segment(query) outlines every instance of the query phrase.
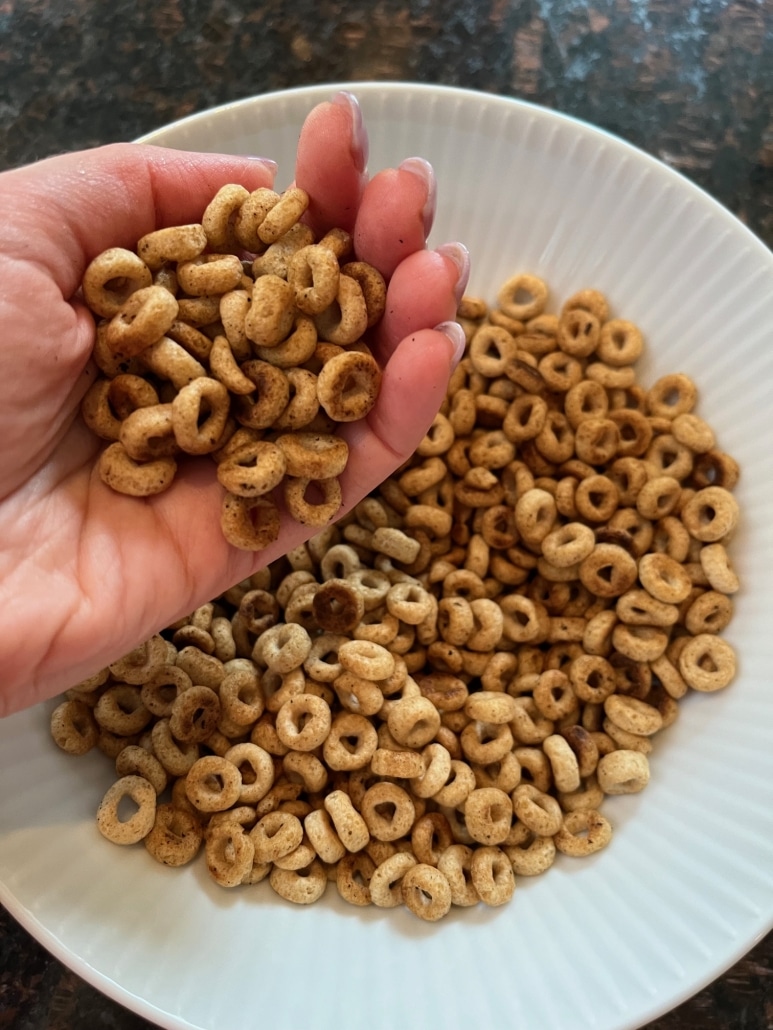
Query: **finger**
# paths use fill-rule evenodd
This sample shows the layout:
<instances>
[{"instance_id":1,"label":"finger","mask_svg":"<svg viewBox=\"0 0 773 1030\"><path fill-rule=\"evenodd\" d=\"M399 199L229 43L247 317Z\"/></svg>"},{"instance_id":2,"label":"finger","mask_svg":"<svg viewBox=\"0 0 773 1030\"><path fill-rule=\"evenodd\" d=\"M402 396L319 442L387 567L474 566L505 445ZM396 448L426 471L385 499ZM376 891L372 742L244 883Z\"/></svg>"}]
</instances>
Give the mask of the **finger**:
<instances>
[{"instance_id":1,"label":"finger","mask_svg":"<svg viewBox=\"0 0 773 1030\"><path fill-rule=\"evenodd\" d=\"M374 345L383 364L388 360L402 340L416 332L453 319L469 278L469 255L463 244L446 244L434 251L420 251L409 256L396 269L388 285L385 312L377 328Z\"/></svg>"},{"instance_id":2,"label":"finger","mask_svg":"<svg viewBox=\"0 0 773 1030\"><path fill-rule=\"evenodd\" d=\"M352 233L367 175L368 141L358 102L352 94L342 91L335 95L332 101L320 104L307 116L301 131L297 150L295 184L310 195L311 201L305 219L317 235L321 235L335 226Z\"/></svg>"},{"instance_id":3,"label":"finger","mask_svg":"<svg viewBox=\"0 0 773 1030\"><path fill-rule=\"evenodd\" d=\"M359 259L372 264L388 279L403 260L415 252L423 249L434 219L436 200L436 181L431 165L422 158L409 158L396 169L387 169L375 175L365 188L357 217L354 234L355 250Z\"/></svg>"},{"instance_id":4,"label":"finger","mask_svg":"<svg viewBox=\"0 0 773 1030\"><path fill-rule=\"evenodd\" d=\"M76 292L87 263L102 250L114 246L133 247L141 236L159 227L200 221L206 206L221 186L238 181L250 190L272 185L277 165L267 159L190 153L134 144L115 144L90 151L71 153L6 173L0 185L0 220L8 228L4 235L4 253L25 260L30 258L32 246L36 263L49 273L68 300Z\"/></svg>"}]
</instances>

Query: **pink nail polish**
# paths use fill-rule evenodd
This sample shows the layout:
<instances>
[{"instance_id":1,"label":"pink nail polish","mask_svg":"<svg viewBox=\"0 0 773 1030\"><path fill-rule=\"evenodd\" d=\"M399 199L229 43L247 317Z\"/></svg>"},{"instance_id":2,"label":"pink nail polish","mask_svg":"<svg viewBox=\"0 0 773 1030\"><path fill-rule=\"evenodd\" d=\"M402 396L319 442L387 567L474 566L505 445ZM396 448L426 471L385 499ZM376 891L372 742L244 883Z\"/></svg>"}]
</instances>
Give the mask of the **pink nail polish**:
<instances>
[{"instance_id":1,"label":"pink nail polish","mask_svg":"<svg viewBox=\"0 0 773 1030\"><path fill-rule=\"evenodd\" d=\"M365 128L360 105L355 95L347 91L340 91L332 97L332 103L349 109L352 117L352 155L358 171L364 172L367 166L369 153L369 142L367 132Z\"/></svg>"},{"instance_id":2,"label":"pink nail polish","mask_svg":"<svg viewBox=\"0 0 773 1030\"><path fill-rule=\"evenodd\" d=\"M466 339L464 331L460 324L454 321L446 321L435 326L435 330L444 334L448 339L451 344L452 349L451 354L451 362L452 370L455 369L464 354L466 347Z\"/></svg>"},{"instance_id":3,"label":"pink nail polish","mask_svg":"<svg viewBox=\"0 0 773 1030\"><path fill-rule=\"evenodd\" d=\"M427 198L422 212L424 225L425 236L429 234L433 223L436 209L436 203L437 185L434 170L429 162L420 157L410 157L402 162L399 166L400 170L408 171L416 175L425 183L427 191Z\"/></svg>"},{"instance_id":4,"label":"pink nail polish","mask_svg":"<svg viewBox=\"0 0 773 1030\"><path fill-rule=\"evenodd\" d=\"M451 259L456 265L459 271L455 292L457 303L461 301L463 295L468 283L470 271L470 259L469 252L465 246L458 242L444 244L436 248L436 252Z\"/></svg>"},{"instance_id":5,"label":"pink nail polish","mask_svg":"<svg viewBox=\"0 0 773 1030\"><path fill-rule=\"evenodd\" d=\"M278 163L272 159L259 156L246 155L246 160L263 165L271 175L272 179L276 176L278 169Z\"/></svg>"}]
</instances>

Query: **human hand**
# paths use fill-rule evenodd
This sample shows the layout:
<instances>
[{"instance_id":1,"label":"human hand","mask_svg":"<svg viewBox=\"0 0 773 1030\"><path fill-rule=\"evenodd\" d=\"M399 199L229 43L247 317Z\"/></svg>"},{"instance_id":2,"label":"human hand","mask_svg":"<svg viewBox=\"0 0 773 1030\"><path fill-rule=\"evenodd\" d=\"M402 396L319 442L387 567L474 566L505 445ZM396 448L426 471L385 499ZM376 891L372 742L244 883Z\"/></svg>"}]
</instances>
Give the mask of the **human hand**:
<instances>
[{"instance_id":1,"label":"human hand","mask_svg":"<svg viewBox=\"0 0 773 1030\"><path fill-rule=\"evenodd\" d=\"M0 646L0 716L35 703L73 685L302 542L315 531L286 519L276 543L258 553L236 550L223 539L219 516L222 494L213 463L195 462L181 468L170 491L141 500L112 493L93 470L100 443L77 416L80 401L96 374L90 356L94 340L94 321L77 294L88 261L108 246L132 247L140 237L156 228L199 220L206 204L224 183L239 182L251 190L273 184L274 162L244 158L182 153L128 143L55 158L0 175L0 220L5 227L0 255L0 378L7 394L0 410L0 600L5 616ZM378 403L366 420L340 427L350 446L350 461L341 479L344 514L413 453L442 402L451 372L463 349L463 336L452 321L467 278L466 250L458 244L428 252L425 244L434 211L434 182L426 163L413 159L367 179L367 144L356 101L342 93L310 113L299 140L295 180L313 199L308 214L316 231L338 226L352 230L359 258L376 266L389 281L387 309L371 344L385 371Z\"/></svg>"}]
</instances>

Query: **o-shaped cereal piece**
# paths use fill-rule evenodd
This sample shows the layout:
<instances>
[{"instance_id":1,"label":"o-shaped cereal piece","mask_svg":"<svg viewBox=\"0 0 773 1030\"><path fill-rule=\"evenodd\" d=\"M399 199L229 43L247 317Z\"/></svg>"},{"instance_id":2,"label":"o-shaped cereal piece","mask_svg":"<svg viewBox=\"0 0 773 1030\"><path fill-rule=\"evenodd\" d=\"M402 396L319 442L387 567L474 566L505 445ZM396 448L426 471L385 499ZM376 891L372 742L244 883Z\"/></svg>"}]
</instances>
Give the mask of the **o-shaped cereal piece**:
<instances>
[{"instance_id":1,"label":"o-shaped cereal piece","mask_svg":"<svg viewBox=\"0 0 773 1030\"><path fill-rule=\"evenodd\" d=\"M322 897L327 887L328 879L326 871L321 861L315 859L307 867L296 870L282 869L275 865L269 876L269 883L273 890L281 897L295 904L312 904Z\"/></svg>"},{"instance_id":2,"label":"o-shaped cereal piece","mask_svg":"<svg viewBox=\"0 0 773 1030\"><path fill-rule=\"evenodd\" d=\"M342 642L338 650L338 658L343 668L364 679L370 680L375 682L388 679L393 673L395 668L395 657L389 650L381 645L364 640L358 640Z\"/></svg>"},{"instance_id":3,"label":"o-shaped cereal piece","mask_svg":"<svg viewBox=\"0 0 773 1030\"><path fill-rule=\"evenodd\" d=\"M543 873L553 865L557 850L552 838L535 836L527 845L506 846L505 850L515 876L534 876Z\"/></svg>"},{"instance_id":4,"label":"o-shaped cereal piece","mask_svg":"<svg viewBox=\"0 0 773 1030\"><path fill-rule=\"evenodd\" d=\"M371 836L382 841L391 841L400 839L409 833L416 817L416 809L408 793L396 784L388 782L380 782L369 788L365 793L360 804L360 812Z\"/></svg>"},{"instance_id":5,"label":"o-shaped cereal piece","mask_svg":"<svg viewBox=\"0 0 773 1030\"><path fill-rule=\"evenodd\" d=\"M178 281L185 293L192 297L220 295L234 289L241 281L243 274L243 268L239 257L233 254L203 254L177 266Z\"/></svg>"},{"instance_id":6,"label":"o-shaped cereal piece","mask_svg":"<svg viewBox=\"0 0 773 1030\"><path fill-rule=\"evenodd\" d=\"M331 578L321 585L315 594L312 603L312 608L316 621L322 630L343 635L350 632L361 622L365 611L363 595L345 579Z\"/></svg>"},{"instance_id":7,"label":"o-shaped cereal piece","mask_svg":"<svg viewBox=\"0 0 773 1030\"><path fill-rule=\"evenodd\" d=\"M648 413L652 416L672 419L680 414L691 411L695 404L697 397L697 391L694 383L685 375L681 373L672 373L664 376L657 380L647 393L646 397Z\"/></svg>"},{"instance_id":8,"label":"o-shaped cereal piece","mask_svg":"<svg viewBox=\"0 0 773 1030\"><path fill-rule=\"evenodd\" d=\"M186 795L195 808L203 812L217 812L226 810L238 802L242 788L241 774L234 764L216 755L210 755L199 758L195 761L186 775L185 786Z\"/></svg>"},{"instance_id":9,"label":"o-shaped cereal piece","mask_svg":"<svg viewBox=\"0 0 773 1030\"><path fill-rule=\"evenodd\" d=\"M209 249L217 253L233 252L239 250L239 243L235 231L235 222L242 205L251 195L244 186L237 184L226 184L220 188L205 209L202 218L202 226Z\"/></svg>"},{"instance_id":10,"label":"o-shaped cereal piece","mask_svg":"<svg viewBox=\"0 0 773 1030\"><path fill-rule=\"evenodd\" d=\"M298 309L307 315L318 315L336 300L338 290L340 270L336 256L329 248L317 245L311 245L298 250L290 260L287 273L287 281L295 289L295 303Z\"/></svg>"},{"instance_id":11,"label":"o-shaped cereal piece","mask_svg":"<svg viewBox=\"0 0 773 1030\"><path fill-rule=\"evenodd\" d=\"M56 744L67 753L75 755L83 755L93 748L98 739L98 727L90 707L81 700L70 699L61 702L52 713L50 723L51 734Z\"/></svg>"},{"instance_id":12,"label":"o-shaped cereal piece","mask_svg":"<svg viewBox=\"0 0 773 1030\"><path fill-rule=\"evenodd\" d=\"M548 287L544 281L533 275L521 273L509 278L500 288L497 295L497 303L504 314L518 321L527 321L542 314L546 305L548 296Z\"/></svg>"},{"instance_id":13,"label":"o-shaped cereal piece","mask_svg":"<svg viewBox=\"0 0 773 1030\"><path fill-rule=\"evenodd\" d=\"M684 567L668 555L661 553L650 553L642 556L639 561L638 573L641 584L648 593L658 601L669 604L679 604L688 597L692 589L692 580Z\"/></svg>"},{"instance_id":14,"label":"o-shaped cereal piece","mask_svg":"<svg viewBox=\"0 0 773 1030\"><path fill-rule=\"evenodd\" d=\"M127 745L116 757L115 766L116 772L119 777L130 775L141 775L152 784L158 797L167 786L168 778L166 771L156 756L150 751L138 745Z\"/></svg>"},{"instance_id":15,"label":"o-shaped cereal piece","mask_svg":"<svg viewBox=\"0 0 773 1030\"><path fill-rule=\"evenodd\" d=\"M151 285L134 291L121 306L109 323L105 331L105 340L108 346L114 353L129 357L135 356L164 336L172 326L178 314L178 303L175 297L161 286Z\"/></svg>"},{"instance_id":16,"label":"o-shaped cereal piece","mask_svg":"<svg viewBox=\"0 0 773 1030\"><path fill-rule=\"evenodd\" d=\"M113 843L127 845L136 843L144 838L153 827L156 810L156 791L152 784L142 776L129 775L121 778L109 787L98 807L97 816L97 826L101 834ZM124 819L119 816L119 806L127 796L134 804L137 810L128 818Z\"/></svg>"},{"instance_id":17,"label":"o-shaped cereal piece","mask_svg":"<svg viewBox=\"0 0 773 1030\"><path fill-rule=\"evenodd\" d=\"M404 903L402 887L402 879L407 871L417 863L414 856L408 852L397 852L378 864L371 876L369 886L370 894L372 903L378 907L387 908L396 907Z\"/></svg>"},{"instance_id":18,"label":"o-shaped cereal piece","mask_svg":"<svg viewBox=\"0 0 773 1030\"><path fill-rule=\"evenodd\" d=\"M202 685L195 685L177 695L172 705L170 716L170 729L176 740L183 742L204 742L216 729L221 713L220 701L217 693L209 687Z\"/></svg>"},{"instance_id":19,"label":"o-shaped cereal piece","mask_svg":"<svg viewBox=\"0 0 773 1030\"><path fill-rule=\"evenodd\" d=\"M483 903L492 907L503 905L511 899L514 893L516 884L511 861L503 850L495 846L484 846L473 851L470 867L472 884L478 896Z\"/></svg>"},{"instance_id":20,"label":"o-shaped cereal piece","mask_svg":"<svg viewBox=\"0 0 773 1030\"><path fill-rule=\"evenodd\" d=\"M556 848L564 854L575 857L584 857L599 851L611 841L612 831L610 824L597 810L576 810L565 815L561 829L552 837Z\"/></svg>"},{"instance_id":21,"label":"o-shaped cereal piece","mask_svg":"<svg viewBox=\"0 0 773 1030\"><path fill-rule=\"evenodd\" d=\"M221 382L208 377L200 377L183 387L172 400L172 421L175 438L181 449L187 453L196 455L210 453L218 447L228 419L230 402L228 390Z\"/></svg>"},{"instance_id":22,"label":"o-shaped cereal piece","mask_svg":"<svg viewBox=\"0 0 773 1030\"><path fill-rule=\"evenodd\" d=\"M295 623L280 623L264 631L257 644L259 657L273 673L284 675L303 665L309 655L312 644L311 638L305 628Z\"/></svg>"},{"instance_id":23,"label":"o-shaped cereal piece","mask_svg":"<svg viewBox=\"0 0 773 1030\"><path fill-rule=\"evenodd\" d=\"M570 793L579 789L581 782L578 759L567 740L559 734L551 734L542 744L543 750L547 756L550 763L554 782L557 790L564 793Z\"/></svg>"},{"instance_id":24,"label":"o-shaped cereal piece","mask_svg":"<svg viewBox=\"0 0 773 1030\"><path fill-rule=\"evenodd\" d=\"M193 860L199 852L204 836L200 819L192 812L178 807L171 803L157 805L154 824L150 831L144 838L143 843L149 854L159 863L172 867L179 867Z\"/></svg>"},{"instance_id":25,"label":"o-shaped cereal piece","mask_svg":"<svg viewBox=\"0 0 773 1030\"><path fill-rule=\"evenodd\" d=\"M733 531L738 523L739 513L738 503L729 490L716 486L710 486L696 492L687 502L681 512L682 521L689 532L694 538L702 542L711 543L721 540Z\"/></svg>"},{"instance_id":26,"label":"o-shaped cereal piece","mask_svg":"<svg viewBox=\"0 0 773 1030\"><path fill-rule=\"evenodd\" d=\"M403 876L402 883L403 898L406 906L413 914L426 921L433 922L443 918L451 908L452 901L451 888L447 879L437 868L425 863L417 863L406 870Z\"/></svg>"},{"instance_id":27,"label":"o-shaped cereal piece","mask_svg":"<svg viewBox=\"0 0 773 1030\"><path fill-rule=\"evenodd\" d=\"M620 749L603 756L599 761L597 769L597 777L599 786L604 793L610 795L619 795L639 792L648 784L650 776L649 763L645 754L634 750Z\"/></svg>"},{"instance_id":28,"label":"o-shaped cereal piece","mask_svg":"<svg viewBox=\"0 0 773 1030\"><path fill-rule=\"evenodd\" d=\"M339 481L336 477L321 479L288 476L285 480L283 494L286 507L292 518L303 525L316 527L325 525L333 519L342 505L342 493ZM311 492L312 498L308 497Z\"/></svg>"},{"instance_id":29,"label":"o-shaped cereal piece","mask_svg":"<svg viewBox=\"0 0 773 1030\"><path fill-rule=\"evenodd\" d=\"M122 248L109 248L93 259L85 271L82 284L84 298L91 311L104 318L113 318L120 310L131 294L138 290L152 286L152 275L150 270L141 258L132 252Z\"/></svg>"},{"instance_id":30,"label":"o-shaped cereal piece","mask_svg":"<svg viewBox=\"0 0 773 1030\"><path fill-rule=\"evenodd\" d=\"M471 865L474 852L471 848L463 844L456 843L451 845L439 856L437 868L448 880L451 891L453 905L467 907L476 905L480 900L471 879Z\"/></svg>"},{"instance_id":31,"label":"o-shaped cereal piece","mask_svg":"<svg viewBox=\"0 0 773 1030\"><path fill-rule=\"evenodd\" d=\"M355 853L364 849L370 838L368 827L364 819L354 808L350 796L342 790L334 790L324 798L324 807L331 819L339 838L348 852Z\"/></svg>"},{"instance_id":32,"label":"o-shaped cereal piece","mask_svg":"<svg viewBox=\"0 0 773 1030\"><path fill-rule=\"evenodd\" d=\"M643 335L636 325L628 321L620 319L614 319L606 322L601 326L599 341L596 354L605 363L616 367L634 364L640 356L643 349Z\"/></svg>"},{"instance_id":33,"label":"o-shaped cereal piece","mask_svg":"<svg viewBox=\"0 0 773 1030\"><path fill-rule=\"evenodd\" d=\"M269 492L281 483L286 471L284 455L276 444L265 440L260 440L244 444L217 465L217 480L232 494L243 497L259 497Z\"/></svg>"},{"instance_id":34,"label":"o-shaped cereal piece","mask_svg":"<svg viewBox=\"0 0 773 1030\"><path fill-rule=\"evenodd\" d=\"M273 501L265 497L250 498L241 497L228 493L224 497L221 512L221 529L226 540L235 547L247 550L262 550L278 538L280 530L280 519L279 512Z\"/></svg>"},{"instance_id":35,"label":"o-shaped cereal piece","mask_svg":"<svg viewBox=\"0 0 773 1030\"><path fill-rule=\"evenodd\" d=\"M305 432L283 433L275 439L276 446L281 450L285 460L287 473L291 476L319 480L340 476L347 464L349 449L345 440L332 434Z\"/></svg>"},{"instance_id":36,"label":"o-shaped cereal piece","mask_svg":"<svg viewBox=\"0 0 773 1030\"><path fill-rule=\"evenodd\" d=\"M232 763L239 769L242 785L238 801L240 805L255 805L268 793L274 782L274 767L271 755L258 745L246 741L234 745L227 750L223 756L225 760Z\"/></svg>"},{"instance_id":37,"label":"o-shaped cereal piece","mask_svg":"<svg viewBox=\"0 0 773 1030\"><path fill-rule=\"evenodd\" d=\"M277 810L268 813L259 819L249 834L255 850L255 860L260 863L273 862L284 857L292 852L301 844L303 837L303 826L296 816L288 812Z\"/></svg>"},{"instance_id":38,"label":"o-shaped cereal piece","mask_svg":"<svg viewBox=\"0 0 773 1030\"><path fill-rule=\"evenodd\" d=\"M367 328L373 327L382 317L385 309L387 292L386 283L382 275L374 266L362 261L352 261L341 265L340 270L341 274L356 281L362 292L365 301L367 313Z\"/></svg>"},{"instance_id":39,"label":"o-shaped cereal piece","mask_svg":"<svg viewBox=\"0 0 773 1030\"><path fill-rule=\"evenodd\" d=\"M554 566L558 568L568 568L581 562L591 554L595 545L595 537L592 529L583 523L575 522L569 522L551 531L542 539L541 546L542 552L546 559Z\"/></svg>"},{"instance_id":40,"label":"o-shaped cereal piece","mask_svg":"<svg viewBox=\"0 0 773 1030\"><path fill-rule=\"evenodd\" d=\"M233 820L214 825L207 831L205 849L207 870L214 881L226 888L236 887L243 883L252 871L254 860L254 847L252 841L240 824Z\"/></svg>"},{"instance_id":41,"label":"o-shaped cereal piece","mask_svg":"<svg viewBox=\"0 0 773 1030\"><path fill-rule=\"evenodd\" d=\"M618 694L614 694L606 699L604 703L604 711L609 719L624 731L643 736L649 736L659 731L663 726L663 719L657 708L637 698Z\"/></svg>"},{"instance_id":42,"label":"o-shaped cereal piece","mask_svg":"<svg viewBox=\"0 0 773 1030\"><path fill-rule=\"evenodd\" d=\"M363 768L369 764L378 745L377 731L368 719L356 713L344 712L338 714L333 721L328 735L323 745L323 757L329 768L336 771L350 771Z\"/></svg>"},{"instance_id":43,"label":"o-shaped cereal piece","mask_svg":"<svg viewBox=\"0 0 773 1030\"><path fill-rule=\"evenodd\" d=\"M511 829L513 814L513 804L510 797L504 791L491 787L475 788L468 796L464 803L465 822L470 834L476 842L489 846L497 845L505 841Z\"/></svg>"},{"instance_id":44,"label":"o-shaped cereal piece","mask_svg":"<svg viewBox=\"0 0 773 1030\"><path fill-rule=\"evenodd\" d=\"M617 545L600 543L596 545L590 555L582 561L579 567L579 577L583 585L595 596L603 598L617 597L623 594L633 585L637 577L637 562L624 548Z\"/></svg>"},{"instance_id":45,"label":"o-shaped cereal piece","mask_svg":"<svg viewBox=\"0 0 773 1030\"><path fill-rule=\"evenodd\" d=\"M203 252L207 244L207 236L201 224L190 224L159 229L140 237L137 245L137 254L152 271L158 271L165 263L179 263L191 260Z\"/></svg>"},{"instance_id":46,"label":"o-shaped cereal piece","mask_svg":"<svg viewBox=\"0 0 773 1030\"><path fill-rule=\"evenodd\" d=\"M562 823L562 813L558 802L554 797L538 790L533 784L520 784L511 794L513 810L517 818L530 830L538 836L553 836L560 830Z\"/></svg>"},{"instance_id":47,"label":"o-shaped cereal piece","mask_svg":"<svg viewBox=\"0 0 773 1030\"><path fill-rule=\"evenodd\" d=\"M404 698L396 702L390 711L387 722L391 734L397 742L407 747L415 748L422 747L435 738L441 723L440 715L433 703L423 696Z\"/></svg>"},{"instance_id":48,"label":"o-shaped cereal piece","mask_svg":"<svg viewBox=\"0 0 773 1030\"><path fill-rule=\"evenodd\" d=\"M328 415L336 422L348 422L362 419L371 411L377 400L382 377L381 369L371 354L358 351L346 351L328 360L320 371L317 380L317 393L320 404Z\"/></svg>"},{"instance_id":49,"label":"o-shaped cereal piece","mask_svg":"<svg viewBox=\"0 0 773 1030\"><path fill-rule=\"evenodd\" d=\"M329 734L332 722L330 707L324 699L309 693L303 693L287 700L278 711L276 717L276 732L283 744L295 751L310 752L325 742Z\"/></svg>"},{"instance_id":50,"label":"o-shaped cereal piece","mask_svg":"<svg viewBox=\"0 0 773 1030\"><path fill-rule=\"evenodd\" d=\"M736 656L732 646L719 636L703 633L691 638L680 651L678 659L678 669L688 686L700 692L712 692L726 687L734 678L736 670Z\"/></svg>"},{"instance_id":51,"label":"o-shaped cereal piece","mask_svg":"<svg viewBox=\"0 0 773 1030\"><path fill-rule=\"evenodd\" d=\"M278 276L269 274L260 277L256 280L252 292L252 302L245 318L244 331L249 340L261 347L273 347L285 340L292 330L296 313L294 288Z\"/></svg>"},{"instance_id":52,"label":"o-shaped cereal piece","mask_svg":"<svg viewBox=\"0 0 773 1030\"><path fill-rule=\"evenodd\" d=\"M131 458L124 446L119 440L108 446L100 455L97 465L97 471L101 480L114 491L132 496L145 497L161 493L171 485L177 470L177 462L171 457L165 457L146 462L138 462Z\"/></svg>"}]
</instances>

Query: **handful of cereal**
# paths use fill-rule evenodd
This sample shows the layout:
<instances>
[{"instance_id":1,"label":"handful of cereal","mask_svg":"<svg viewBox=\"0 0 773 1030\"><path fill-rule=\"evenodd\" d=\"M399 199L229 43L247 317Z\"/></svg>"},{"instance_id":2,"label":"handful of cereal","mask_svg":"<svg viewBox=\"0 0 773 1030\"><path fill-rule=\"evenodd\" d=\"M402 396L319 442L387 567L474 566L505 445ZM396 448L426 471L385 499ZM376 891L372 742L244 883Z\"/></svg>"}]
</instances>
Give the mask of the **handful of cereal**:
<instances>
[{"instance_id":1,"label":"handful of cereal","mask_svg":"<svg viewBox=\"0 0 773 1030\"><path fill-rule=\"evenodd\" d=\"M653 741L678 715L680 700L690 691L711 692L727 686L735 675L735 653L720 634L730 620L738 582L726 551L738 521L736 462L717 448L711 427L695 413L696 386L683 374L666 375L646 390L635 379L643 337L635 325L610 316L606 299L593 289L574 295L556 315L545 313L547 286L522 274L501 287L496 308L466 296L457 314L469 341L442 408L414 456L345 518L68 693L51 720L58 745L76 755L96 746L114 760L118 777L97 812L99 830L117 844L143 843L154 859L173 866L189 863L203 847L210 876L227 889L266 880L280 896L304 905L320 898L330 881L352 905L407 906L423 920L438 920L454 906L501 905L512 897L517 877L543 873L559 853L580 858L607 846L613 829L601 809L607 796L638 792L647 785ZM137 810L128 820L119 815L119 803L129 795Z\"/></svg>"},{"instance_id":2,"label":"handful of cereal","mask_svg":"<svg viewBox=\"0 0 773 1030\"><path fill-rule=\"evenodd\" d=\"M377 399L382 373L362 337L383 315L387 287L378 270L353 258L350 234L335 228L316 243L311 229L300 221L309 204L308 194L296 187L279 194L265 187L251 193L237 184L221 188L204 212L201 223L162 229L140 238L135 252L113 247L94 258L82 279L84 299L98 320L94 357L103 375L83 398L82 413L87 426L108 444L97 465L102 480L116 491L137 496L158 494L172 485L180 455L210 455L217 463L217 477L225 489L221 521L225 538L239 548L260 550L279 536L279 511L271 493L280 487L288 513L304 525L321 526L332 520L342 504L338 478L348 462L348 444L334 433L335 424L364 418Z\"/></svg>"}]
</instances>

